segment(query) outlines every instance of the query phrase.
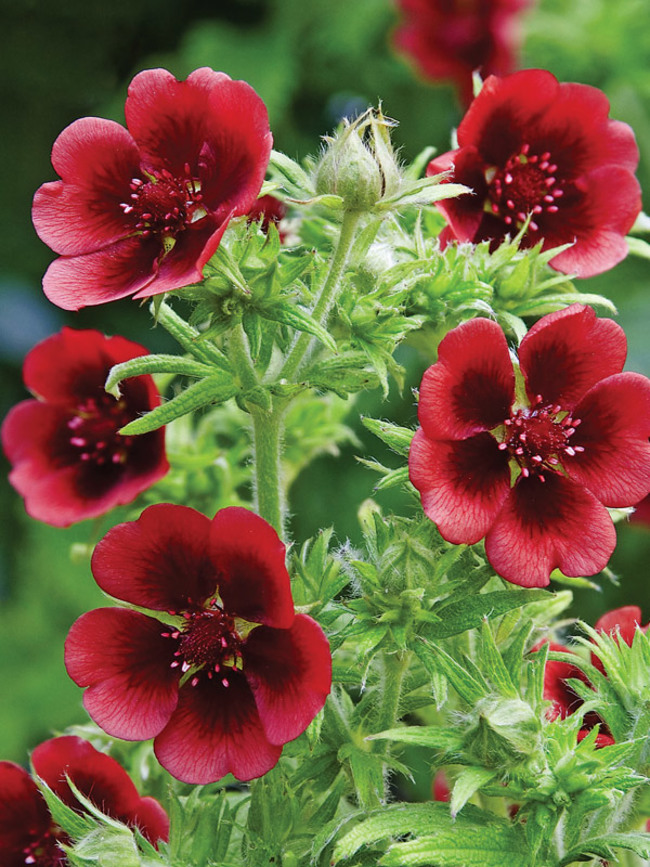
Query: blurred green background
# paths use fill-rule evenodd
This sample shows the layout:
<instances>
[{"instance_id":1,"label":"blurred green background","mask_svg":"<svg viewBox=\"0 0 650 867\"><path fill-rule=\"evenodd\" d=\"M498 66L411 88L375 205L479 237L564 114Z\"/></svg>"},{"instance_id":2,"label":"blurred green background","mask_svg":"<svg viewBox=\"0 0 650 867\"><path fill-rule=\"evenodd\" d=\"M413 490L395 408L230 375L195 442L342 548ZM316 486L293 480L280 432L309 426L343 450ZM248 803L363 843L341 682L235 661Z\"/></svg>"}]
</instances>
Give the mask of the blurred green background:
<instances>
[{"instance_id":1,"label":"blurred green background","mask_svg":"<svg viewBox=\"0 0 650 867\"><path fill-rule=\"evenodd\" d=\"M64 126L83 115L101 115L123 121L123 104L129 79L142 68L162 65L181 78L205 64L251 82L268 105L276 147L297 158L319 151L320 139L341 117L382 100L385 113L401 122L395 137L406 160L428 145L447 151L451 130L463 115L451 87L419 80L411 65L391 49L391 33L399 18L392 0L198 0L185 4L163 0L114 0L110 3L81 0L45 4L34 0L2 0L3 49L0 54L2 203L0 210L0 287L2 302L0 319L1 415L25 395L20 376L21 360L32 345L64 324L123 334L156 350L171 349L163 334L151 328L148 311L127 300L69 315L47 303L39 282L53 255L36 237L30 223L31 196L40 183L55 178L49 161L51 144ZM25 762L27 749L70 723L85 721L80 690L67 679L63 664L63 640L74 618L103 601L84 558L70 558L71 544L92 545L120 515L59 531L26 519L21 501L6 482L7 463L4 459L0 496L3 517L0 540L0 757ZM639 175L644 190L650 190L650 4L645 0L540 0L523 18L525 38L520 66L544 66L563 80L580 81L602 87L612 102L612 116L633 125L642 151ZM319 458L293 485L291 506L295 538L301 540L336 519L337 538L359 540L356 513L360 502L371 495L375 477L356 463L352 446L338 458ZM601 577L602 592L576 590L573 614L593 622L603 611L621 604L640 604L650 620L648 580L650 529L619 524L619 546L610 565L621 578L618 588ZM611 272L581 283L581 289L605 294L616 302L631 345L628 367L650 375L650 262L628 260ZM351 411L350 421L370 454L379 452L378 444L358 429L358 412L415 424L415 411L409 387L382 406L378 394L366 395ZM407 349L400 360L408 366L408 386L417 386L428 359Z\"/></svg>"}]
</instances>

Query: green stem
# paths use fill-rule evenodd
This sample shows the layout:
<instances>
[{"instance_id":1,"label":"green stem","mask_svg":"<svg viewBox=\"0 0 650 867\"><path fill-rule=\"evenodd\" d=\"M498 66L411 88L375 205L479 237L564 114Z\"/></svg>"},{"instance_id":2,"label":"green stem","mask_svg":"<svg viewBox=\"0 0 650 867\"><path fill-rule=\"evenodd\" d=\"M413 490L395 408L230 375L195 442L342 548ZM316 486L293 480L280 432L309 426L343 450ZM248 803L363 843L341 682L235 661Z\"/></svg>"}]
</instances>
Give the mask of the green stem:
<instances>
[{"instance_id":1,"label":"green stem","mask_svg":"<svg viewBox=\"0 0 650 867\"><path fill-rule=\"evenodd\" d=\"M312 317L320 324L326 327L330 312L337 299L340 289L341 280L354 240L357 226L361 217L361 212L345 211L343 218L337 245L330 265L330 269L311 313ZM285 362L280 377L291 381L299 371L314 338L306 332L302 332L295 341Z\"/></svg>"},{"instance_id":2,"label":"green stem","mask_svg":"<svg viewBox=\"0 0 650 867\"><path fill-rule=\"evenodd\" d=\"M256 500L256 508L259 515L276 529L282 537L284 508L280 468L280 449L282 430L282 410L267 410L249 401L247 407L252 419L254 466L253 488ZM230 360L245 391L261 386L251 358L247 338L241 323L230 332L228 345Z\"/></svg>"},{"instance_id":3,"label":"green stem","mask_svg":"<svg viewBox=\"0 0 650 867\"><path fill-rule=\"evenodd\" d=\"M394 728L400 716L399 707L404 677L412 655L411 651L403 651L396 653L384 652L382 660L383 666L381 692L381 702L378 723L378 732Z\"/></svg>"}]
</instances>

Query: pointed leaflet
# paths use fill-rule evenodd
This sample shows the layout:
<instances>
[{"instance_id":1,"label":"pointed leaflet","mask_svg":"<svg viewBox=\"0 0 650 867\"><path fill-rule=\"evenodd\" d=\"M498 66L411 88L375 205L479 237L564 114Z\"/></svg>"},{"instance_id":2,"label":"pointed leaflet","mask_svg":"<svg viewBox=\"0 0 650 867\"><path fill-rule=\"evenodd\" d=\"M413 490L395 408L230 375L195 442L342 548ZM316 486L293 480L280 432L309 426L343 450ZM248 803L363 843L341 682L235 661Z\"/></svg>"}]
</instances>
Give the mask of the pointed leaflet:
<instances>
[{"instance_id":1,"label":"pointed leaflet","mask_svg":"<svg viewBox=\"0 0 650 867\"><path fill-rule=\"evenodd\" d=\"M206 377L213 373L213 367L182 356L158 354L142 356L114 365L110 370L105 385L105 390L117 399L121 396L119 385L123 380L144 374L166 373L199 377Z\"/></svg>"}]
</instances>

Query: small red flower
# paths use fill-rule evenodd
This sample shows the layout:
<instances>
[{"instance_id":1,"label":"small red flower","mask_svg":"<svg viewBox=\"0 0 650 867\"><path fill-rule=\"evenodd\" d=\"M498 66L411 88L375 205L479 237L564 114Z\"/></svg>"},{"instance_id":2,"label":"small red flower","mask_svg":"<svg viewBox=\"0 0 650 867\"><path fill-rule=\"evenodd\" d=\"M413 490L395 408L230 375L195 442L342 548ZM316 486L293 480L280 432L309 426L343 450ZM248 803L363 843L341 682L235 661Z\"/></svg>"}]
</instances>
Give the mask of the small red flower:
<instances>
[{"instance_id":1,"label":"small red flower","mask_svg":"<svg viewBox=\"0 0 650 867\"><path fill-rule=\"evenodd\" d=\"M468 104L472 98L472 74L478 70L484 77L490 74L502 75L512 72L517 67L517 56L521 39L519 14L532 4L532 0L443 0L397 0L397 5L405 17L393 36L396 47L411 57L424 77L435 81L444 80L452 81L458 89L463 103Z\"/></svg>"},{"instance_id":2,"label":"small red flower","mask_svg":"<svg viewBox=\"0 0 650 867\"><path fill-rule=\"evenodd\" d=\"M504 333L496 323L486 319L474 319L450 331L439 346L438 361L423 374L418 414L421 426L414 436L409 457L410 479L421 495L423 509L448 542L474 544L484 537L487 557L499 575L522 586L547 586L550 573L557 566L568 576L592 575L604 568L616 544L615 529L606 507L627 507L639 501L650 489L650 380L642 375L621 371L627 354L624 331L612 320L596 318L593 309L576 304L546 316L533 326L519 346L519 368L524 382L515 392L515 373Z\"/></svg>"},{"instance_id":3,"label":"small red flower","mask_svg":"<svg viewBox=\"0 0 650 867\"><path fill-rule=\"evenodd\" d=\"M99 542L92 559L92 570L99 587L121 601L164 614L161 620L127 608L102 608L83 615L72 627L64 647L67 672L79 686L88 687L83 703L93 719L111 735L129 740L155 738L154 749L159 762L177 779L195 784L216 781L230 772L243 781L263 775L277 763L284 744L301 734L321 709L331 686L331 659L328 643L319 625L307 615L295 613L285 561L285 549L272 527L255 514L239 506L221 509L212 520L187 507L163 504L147 508L137 521L116 526Z\"/></svg>"},{"instance_id":4,"label":"small red flower","mask_svg":"<svg viewBox=\"0 0 650 867\"><path fill-rule=\"evenodd\" d=\"M286 206L282 201L271 195L266 195L257 199L253 206L249 211L248 218L248 222L254 222L261 221L261 225L262 231L266 233L270 224L274 224L279 229L279 225L282 219L286 216L287 210ZM283 241L283 233L279 230L280 238Z\"/></svg>"},{"instance_id":5,"label":"small red flower","mask_svg":"<svg viewBox=\"0 0 650 867\"><path fill-rule=\"evenodd\" d=\"M168 841L170 820L161 805L152 797L141 797L125 770L111 757L98 751L86 741L78 737L66 736L49 740L36 747L32 757L35 772L65 804L80 812L84 812L67 782L66 774L80 792L105 814L139 830L153 845L159 840ZM23 867L30 864L39 867L63 867L69 862L58 843L69 843L69 838L54 822L43 796L31 776L22 768L12 762L0 761L0 863L5 867Z\"/></svg>"},{"instance_id":6,"label":"small red flower","mask_svg":"<svg viewBox=\"0 0 650 867\"><path fill-rule=\"evenodd\" d=\"M634 135L628 124L608 119L609 102L601 91L586 85L560 82L548 71L530 68L502 78L489 76L458 127L458 149L435 158L426 170L429 175L451 170L449 179L471 187L473 192L437 204L449 223L441 238L444 243L453 240L475 242L490 240L496 244L522 227L528 215L533 215L522 244L530 248L542 241L542 250L569 243L574 245L552 258L550 264L559 271L585 277L607 271L627 255L625 238L641 208L640 186L633 174L640 158Z\"/></svg>"},{"instance_id":7,"label":"small red flower","mask_svg":"<svg viewBox=\"0 0 650 867\"><path fill-rule=\"evenodd\" d=\"M145 70L136 76L129 87L125 110L127 128L107 119L85 118L75 121L60 134L53 147L51 163L62 179L42 185L34 197L33 220L38 236L61 257L51 264L43 280L44 293L55 305L72 310L129 296L145 298L202 280L203 267L217 249L231 216L246 214L258 195L267 167L272 141L265 105L249 85L208 68L200 68L180 83L165 69Z\"/></svg>"},{"instance_id":8,"label":"small red flower","mask_svg":"<svg viewBox=\"0 0 650 867\"><path fill-rule=\"evenodd\" d=\"M129 502L163 476L169 469L164 446L164 429L135 437L122 436L117 431L131 420L160 404L160 396L150 376L138 376L125 381L119 401L104 391L104 384L111 366L148 353L144 347L119 336L107 337L94 330L77 331L66 327L32 348L25 359L23 373L25 384L38 398L24 401L11 409L2 425L2 445L13 468L8 479L25 500L25 508L32 517L55 526L63 526L102 514L114 507Z\"/></svg>"}]
</instances>

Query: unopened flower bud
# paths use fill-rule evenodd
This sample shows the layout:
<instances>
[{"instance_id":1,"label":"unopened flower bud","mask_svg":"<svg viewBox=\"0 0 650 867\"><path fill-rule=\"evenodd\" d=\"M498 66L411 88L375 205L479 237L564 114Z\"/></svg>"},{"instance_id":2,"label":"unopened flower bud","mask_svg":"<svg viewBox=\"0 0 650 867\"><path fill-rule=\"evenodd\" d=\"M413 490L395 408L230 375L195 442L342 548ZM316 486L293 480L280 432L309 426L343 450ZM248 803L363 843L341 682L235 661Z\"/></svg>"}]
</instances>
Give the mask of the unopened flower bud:
<instances>
[{"instance_id":1,"label":"unopened flower bud","mask_svg":"<svg viewBox=\"0 0 650 867\"><path fill-rule=\"evenodd\" d=\"M380 110L370 109L351 123L345 119L343 129L334 137L326 139L328 146L315 171L315 188L319 195L333 194L342 197L346 210L355 211L369 210L383 198L394 195L400 187L400 172L390 141L389 128L395 124L383 116Z\"/></svg>"}]
</instances>

